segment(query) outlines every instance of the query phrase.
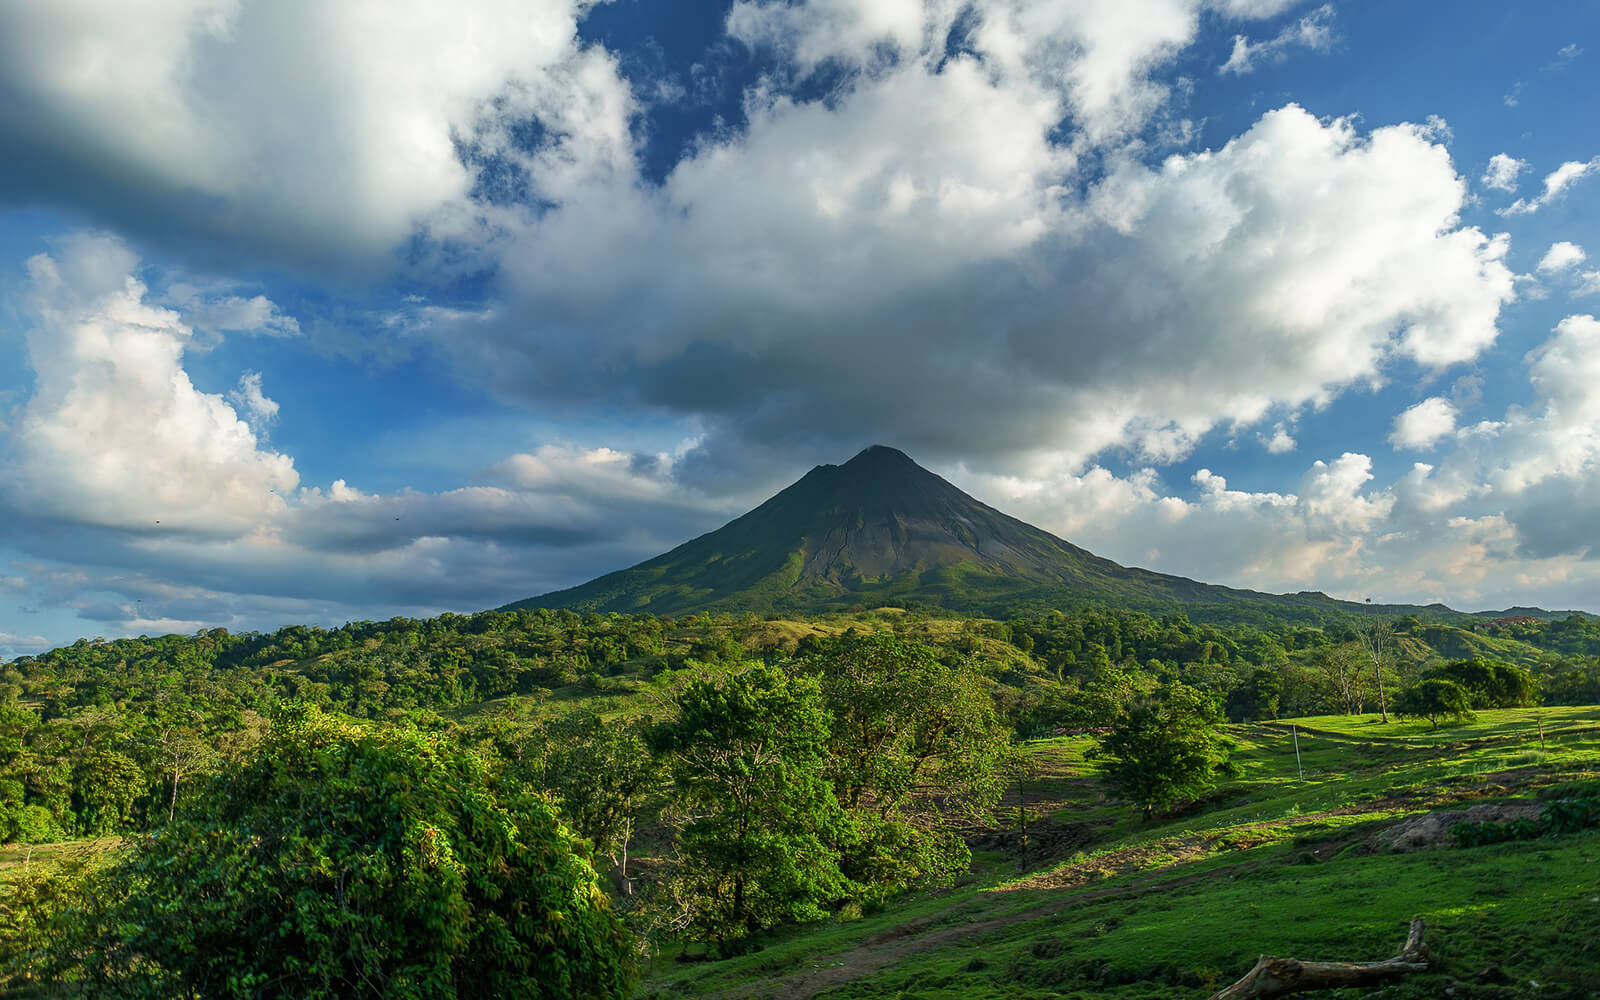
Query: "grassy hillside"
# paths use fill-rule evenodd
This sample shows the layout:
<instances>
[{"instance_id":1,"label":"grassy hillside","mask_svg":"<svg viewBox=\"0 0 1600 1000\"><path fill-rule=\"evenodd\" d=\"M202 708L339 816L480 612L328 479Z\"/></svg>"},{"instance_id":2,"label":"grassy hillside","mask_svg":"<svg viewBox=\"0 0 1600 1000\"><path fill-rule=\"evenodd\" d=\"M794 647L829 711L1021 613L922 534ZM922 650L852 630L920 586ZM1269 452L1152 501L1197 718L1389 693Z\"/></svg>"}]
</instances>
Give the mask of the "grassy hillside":
<instances>
[{"instance_id":1,"label":"grassy hillside","mask_svg":"<svg viewBox=\"0 0 1600 1000\"><path fill-rule=\"evenodd\" d=\"M1200 811L1141 826L1128 809L1101 799L1084 737L1038 742L1030 747L1044 774L1024 789L1043 815L1035 821L1035 841L1049 843L1050 831L1070 829L1093 843L1057 857L1020 859L1016 850L987 852L972 882L951 892L930 894L848 923L801 929L753 954L716 963L657 959L643 995L659 997L1000 998L1200 998L1241 976L1261 953L1325 959L1378 960L1397 951L1411 917L1423 917L1436 969L1394 986L1348 994L1381 997L1592 997L1600 994L1594 941L1600 940L1600 831L1478 848L1437 847L1397 854L1375 847L1380 833L1406 817L1473 804L1535 801L1600 778L1600 708L1486 711L1472 724L1432 732L1425 723L1378 725L1369 718L1330 717L1231 727L1244 773Z\"/></svg>"}]
</instances>

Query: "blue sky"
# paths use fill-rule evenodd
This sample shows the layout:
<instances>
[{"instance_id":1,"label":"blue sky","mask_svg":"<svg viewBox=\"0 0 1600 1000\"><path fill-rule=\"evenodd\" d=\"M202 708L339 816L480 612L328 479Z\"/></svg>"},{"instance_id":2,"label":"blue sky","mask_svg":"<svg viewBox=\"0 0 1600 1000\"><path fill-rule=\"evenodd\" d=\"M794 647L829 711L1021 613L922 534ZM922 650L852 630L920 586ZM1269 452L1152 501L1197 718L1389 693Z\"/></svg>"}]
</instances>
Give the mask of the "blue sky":
<instances>
[{"instance_id":1,"label":"blue sky","mask_svg":"<svg viewBox=\"0 0 1600 1000\"><path fill-rule=\"evenodd\" d=\"M0 438L0 654L77 638L473 610L584 581L717 526L821 462L840 462L869 443L891 443L985 500L1118 561L1237 586L1485 608L1524 604L1600 610L1600 387L1600 143L1594 132L1600 5L1577 3L1362 4L1287 0L1162 0L1037 4L1014 0L686 4L497 0L326 4L303 0L160 0L144 5L31 3L0 12Z\"/></svg>"}]
</instances>

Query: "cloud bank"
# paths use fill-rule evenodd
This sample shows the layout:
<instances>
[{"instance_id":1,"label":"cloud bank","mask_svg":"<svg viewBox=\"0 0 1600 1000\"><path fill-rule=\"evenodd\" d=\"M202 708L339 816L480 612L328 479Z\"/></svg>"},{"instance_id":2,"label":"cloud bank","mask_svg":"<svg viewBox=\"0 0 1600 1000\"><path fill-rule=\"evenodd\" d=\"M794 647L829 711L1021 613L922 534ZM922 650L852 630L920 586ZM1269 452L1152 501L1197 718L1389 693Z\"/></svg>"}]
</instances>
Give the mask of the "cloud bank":
<instances>
[{"instance_id":1,"label":"cloud bank","mask_svg":"<svg viewBox=\"0 0 1600 1000\"><path fill-rule=\"evenodd\" d=\"M1189 116L1177 63L1206 32L1236 41L1201 64L1235 73L1332 45L1332 9L1276 0L734 2L717 43L749 67L735 111L690 136L662 171L646 170L658 83L582 32L587 3L474 0L453 6L155 0L117 13L64 4L0 11L0 130L18 154L0 165L0 186L14 202L57 199L128 236L78 235L29 262L32 391L5 451L5 502L35 529L18 535L29 592L126 629L498 604L629 563L714 526L818 462L878 440L894 443L992 501L1117 559L1238 585L1488 601L1595 592L1579 491L1593 487L1592 317L1571 315L1526 362L1533 403L1482 421L1464 401L1435 393L1392 417L1390 445L1429 458L1387 484L1360 450L1313 453L1298 421L1353 389L1457 375L1491 351L1516 288L1506 236L1462 222L1472 198L1442 121L1373 125L1283 102L1224 137ZM681 431L682 445L664 454L581 435L504 454L456 489L365 492L357 475L311 485L267 437L283 413L259 371L234 371L215 393L196 387L184 359L232 335L315 338L324 325L228 278L159 282L129 248L140 240L202 247L195 256L354 282L404 275L430 293L467 274L474 296L387 302L371 353L422 343L466 384L533 413L626 416ZM1241 490L1211 468L1166 487L1160 473L1221 433L1300 466L1292 490ZM1524 216L1567 194L1598 161L1569 161L1501 214ZM1583 250L1561 241L1537 265L1584 291ZM1490 160L1479 185L1512 195L1526 163L1502 152Z\"/></svg>"}]
</instances>

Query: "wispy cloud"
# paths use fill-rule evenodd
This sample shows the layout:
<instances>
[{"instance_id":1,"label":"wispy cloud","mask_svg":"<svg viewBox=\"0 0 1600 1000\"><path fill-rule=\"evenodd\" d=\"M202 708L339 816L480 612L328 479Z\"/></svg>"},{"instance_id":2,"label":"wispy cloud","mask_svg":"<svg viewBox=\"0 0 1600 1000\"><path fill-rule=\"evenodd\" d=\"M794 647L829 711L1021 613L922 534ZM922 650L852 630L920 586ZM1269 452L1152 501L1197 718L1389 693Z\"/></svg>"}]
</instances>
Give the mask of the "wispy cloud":
<instances>
[{"instance_id":1,"label":"wispy cloud","mask_svg":"<svg viewBox=\"0 0 1600 1000\"><path fill-rule=\"evenodd\" d=\"M1519 199L1510 206L1497 210L1497 214L1504 216L1526 215L1536 212L1561 196L1574 185L1586 177L1600 171L1600 155L1587 161L1569 161L1562 164L1544 178L1542 194L1532 199Z\"/></svg>"},{"instance_id":2,"label":"wispy cloud","mask_svg":"<svg viewBox=\"0 0 1600 1000\"><path fill-rule=\"evenodd\" d=\"M1235 35L1229 58L1217 68L1219 74L1243 75L1253 72L1262 62L1281 63L1287 59L1289 50L1299 47L1321 52L1329 51L1336 39L1333 28L1334 10L1332 4L1323 4L1280 31L1275 37L1259 42L1252 42L1246 35Z\"/></svg>"}]
</instances>

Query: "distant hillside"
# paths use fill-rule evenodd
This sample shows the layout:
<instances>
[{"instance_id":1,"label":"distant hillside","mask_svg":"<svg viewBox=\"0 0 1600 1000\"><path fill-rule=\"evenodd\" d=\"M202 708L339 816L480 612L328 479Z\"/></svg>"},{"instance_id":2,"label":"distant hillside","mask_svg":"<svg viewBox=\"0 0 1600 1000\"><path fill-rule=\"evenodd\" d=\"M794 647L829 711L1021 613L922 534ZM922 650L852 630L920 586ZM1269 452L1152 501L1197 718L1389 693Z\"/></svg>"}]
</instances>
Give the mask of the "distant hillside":
<instances>
[{"instance_id":1,"label":"distant hillside","mask_svg":"<svg viewBox=\"0 0 1600 1000\"><path fill-rule=\"evenodd\" d=\"M857 607L906 606L998 615L1050 608L1072 609L1095 605L1158 611L1177 608L1206 620L1324 620L1370 609L1315 592L1275 595L1205 584L1190 579L1118 565L978 501L893 448L874 445L841 466L821 465L762 505L722 527L645 562L575 587L508 604L505 610L537 607L666 614L711 610L806 614ZM1383 606L1382 612L1449 621L1467 617L1440 604L1427 607Z\"/></svg>"}]
</instances>

